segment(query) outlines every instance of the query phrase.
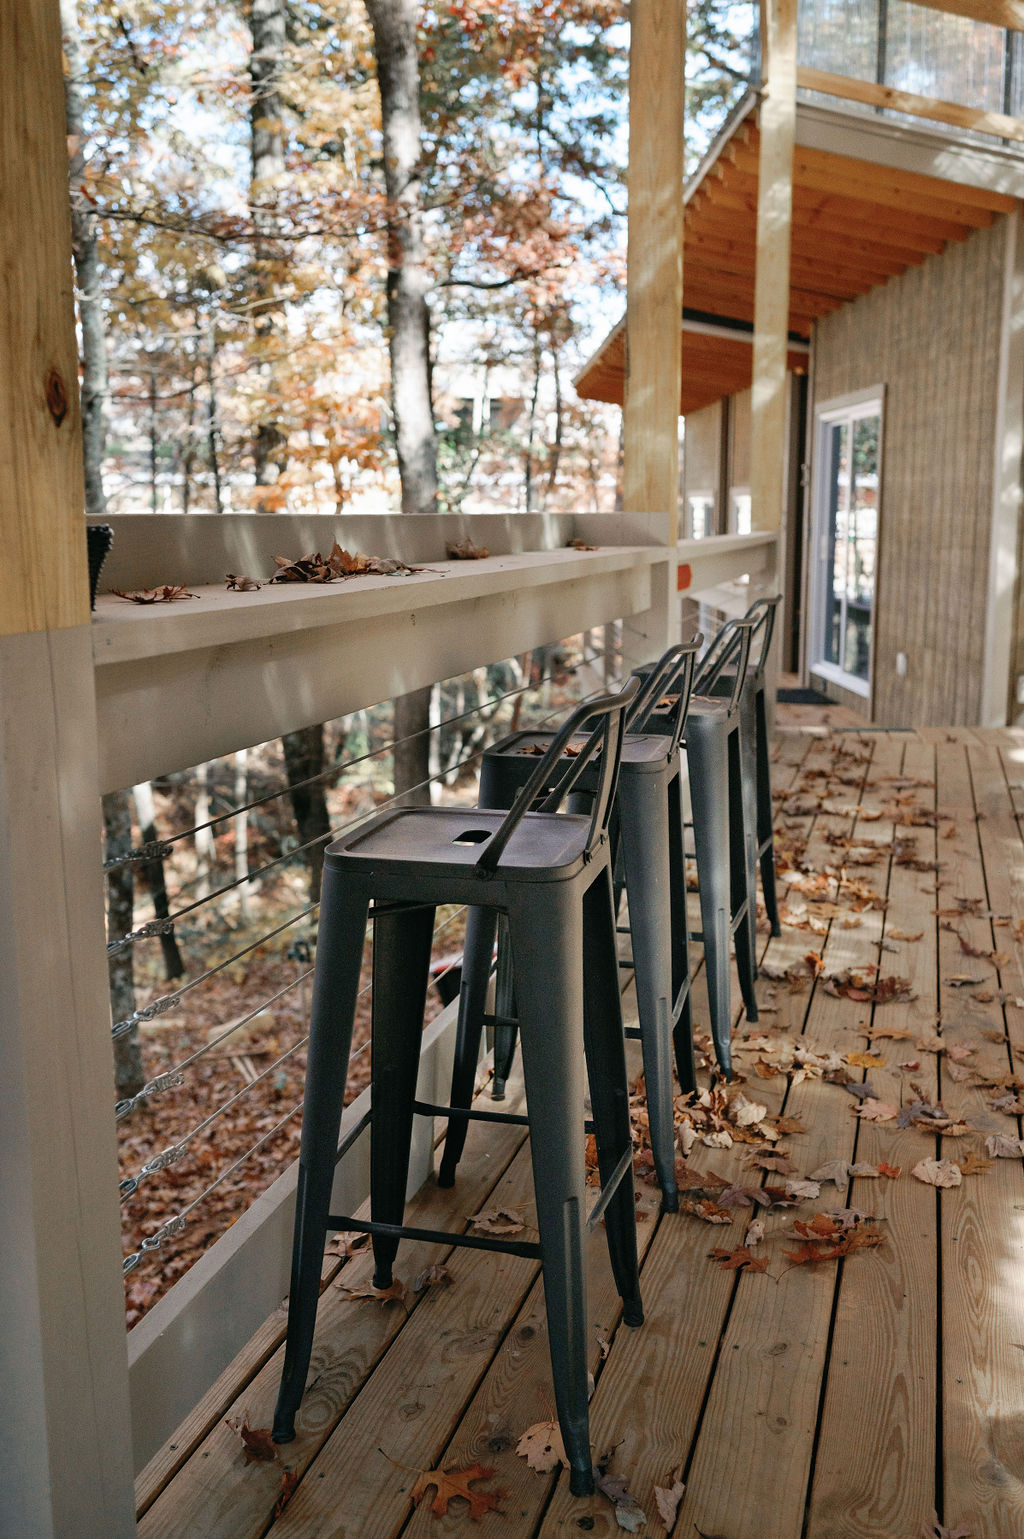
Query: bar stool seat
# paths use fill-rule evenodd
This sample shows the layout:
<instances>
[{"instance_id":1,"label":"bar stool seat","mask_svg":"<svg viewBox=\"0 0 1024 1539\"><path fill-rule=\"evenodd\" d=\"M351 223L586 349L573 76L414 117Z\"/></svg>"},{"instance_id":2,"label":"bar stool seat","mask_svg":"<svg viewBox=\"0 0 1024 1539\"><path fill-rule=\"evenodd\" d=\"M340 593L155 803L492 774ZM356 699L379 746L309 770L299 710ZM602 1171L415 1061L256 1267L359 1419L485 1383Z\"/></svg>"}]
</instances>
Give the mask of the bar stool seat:
<instances>
[{"instance_id":1,"label":"bar stool seat","mask_svg":"<svg viewBox=\"0 0 1024 1539\"><path fill-rule=\"evenodd\" d=\"M589 1439L584 1239L602 1217L625 1323L641 1324L627 1080L617 979L608 832L626 710L638 688L633 682L618 696L604 696L578 708L534 768L512 810L411 808L388 811L334 842L326 851L311 1022L285 1361L273 1432L276 1442L290 1442L309 1367L324 1244L328 1229L366 1230L372 1235L376 1287L387 1289L402 1234L538 1257L542 1264L555 1401L575 1495L595 1489ZM402 1228L413 1116L450 1115L463 1122L481 1113L415 1101L435 905L459 902L499 912L507 922L515 965L527 1113L530 1136L539 1244ZM367 916L374 918L371 1102L371 1220L367 1222L329 1212ZM585 1066L602 1193L587 1217L584 1158ZM593 762L597 779L589 815L557 810ZM595 721L577 756L563 758L567 743Z\"/></svg>"},{"instance_id":2,"label":"bar stool seat","mask_svg":"<svg viewBox=\"0 0 1024 1539\"><path fill-rule=\"evenodd\" d=\"M674 1053L682 1089L696 1089L689 999L690 977L678 743L690 695L698 639L667 649L629 711L611 820L613 869L619 854L628 895L632 957L618 966L635 968L639 1028L626 1031L641 1040L652 1151L665 1212L679 1209L675 1165L672 1063ZM516 985L500 943L495 1013L486 1014L485 1001L497 923L493 911L471 911L467 924L459 1018L451 1094L452 1103L463 1107L471 1101L483 1024L492 1025L495 1035L495 1076L500 1092L514 1051L516 1031ZM550 729L528 729L511 734L486 750L481 765L480 807L510 808L529 776L533 756L548 751L556 734ZM466 1135L465 1124L450 1123L438 1176L441 1185L452 1185ZM666 688L676 691L673 725L668 734L646 734L644 722ZM598 771L593 763L577 782L577 794L593 792ZM578 736L566 746L577 753L583 742Z\"/></svg>"}]
</instances>

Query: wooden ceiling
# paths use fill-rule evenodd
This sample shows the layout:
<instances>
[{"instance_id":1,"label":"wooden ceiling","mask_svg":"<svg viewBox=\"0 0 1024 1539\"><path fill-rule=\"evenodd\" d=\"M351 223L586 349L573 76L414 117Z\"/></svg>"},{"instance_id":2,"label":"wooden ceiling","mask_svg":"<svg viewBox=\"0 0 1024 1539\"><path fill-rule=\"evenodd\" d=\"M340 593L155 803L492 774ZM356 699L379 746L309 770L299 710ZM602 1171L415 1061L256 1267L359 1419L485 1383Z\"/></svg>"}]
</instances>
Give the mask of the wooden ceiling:
<instances>
[{"instance_id":1,"label":"wooden ceiling","mask_svg":"<svg viewBox=\"0 0 1024 1539\"><path fill-rule=\"evenodd\" d=\"M789 327L791 338L809 340L812 323L980 228L991 224L996 215L1020 207L1013 196L797 145L794 155ZM687 200L684 216L684 298L687 315L711 322L715 318L742 328L735 339L685 323L681 334L683 415L750 386L752 361L759 139L753 115L740 124ZM620 322L576 381L579 395L622 405L625 370L625 326ZM806 352L794 349L788 357L791 370L806 369Z\"/></svg>"}]
</instances>

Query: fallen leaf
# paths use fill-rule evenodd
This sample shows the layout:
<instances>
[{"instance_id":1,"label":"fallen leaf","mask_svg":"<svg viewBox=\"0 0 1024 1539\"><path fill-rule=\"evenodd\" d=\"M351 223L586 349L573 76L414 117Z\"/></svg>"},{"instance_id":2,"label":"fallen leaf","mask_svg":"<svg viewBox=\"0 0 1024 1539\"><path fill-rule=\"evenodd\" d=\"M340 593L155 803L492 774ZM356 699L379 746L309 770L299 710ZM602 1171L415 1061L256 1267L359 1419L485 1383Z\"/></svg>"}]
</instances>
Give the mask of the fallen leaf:
<instances>
[{"instance_id":1,"label":"fallen leaf","mask_svg":"<svg viewBox=\"0 0 1024 1539\"><path fill-rule=\"evenodd\" d=\"M920 1181L938 1187L955 1187L962 1183L962 1173L959 1166L952 1161L926 1158L912 1168L911 1174Z\"/></svg>"},{"instance_id":2,"label":"fallen leaf","mask_svg":"<svg viewBox=\"0 0 1024 1539\"><path fill-rule=\"evenodd\" d=\"M952 1043L945 1048L946 1057L956 1062L963 1062L975 1053L976 1049L973 1044L969 1043L958 1044Z\"/></svg>"},{"instance_id":3,"label":"fallen leaf","mask_svg":"<svg viewBox=\"0 0 1024 1539\"><path fill-rule=\"evenodd\" d=\"M891 1103L885 1103L875 1098L871 1098L863 1101L853 1109L855 1115L866 1121L886 1121L895 1119L899 1114L899 1107Z\"/></svg>"},{"instance_id":4,"label":"fallen leaf","mask_svg":"<svg viewBox=\"0 0 1024 1539\"><path fill-rule=\"evenodd\" d=\"M816 1199L820 1194L820 1184L812 1180L793 1179L786 1182L785 1191L788 1196L801 1200Z\"/></svg>"},{"instance_id":5,"label":"fallen leaf","mask_svg":"<svg viewBox=\"0 0 1024 1539\"><path fill-rule=\"evenodd\" d=\"M239 1433L244 1447L244 1464L277 1462L278 1457L278 1446L273 1440L271 1428L252 1428L246 1416L241 1419L227 1419L226 1424L231 1430Z\"/></svg>"},{"instance_id":6,"label":"fallen leaf","mask_svg":"<svg viewBox=\"0 0 1024 1539\"><path fill-rule=\"evenodd\" d=\"M920 1060L908 1060L900 1061L897 1065L899 1069L910 1072L917 1072L920 1068Z\"/></svg>"},{"instance_id":7,"label":"fallen leaf","mask_svg":"<svg viewBox=\"0 0 1024 1539\"><path fill-rule=\"evenodd\" d=\"M745 1127L761 1122L767 1114L767 1106L749 1100L740 1092L730 1104L730 1112L732 1119L738 1127Z\"/></svg>"},{"instance_id":8,"label":"fallen leaf","mask_svg":"<svg viewBox=\"0 0 1024 1539\"><path fill-rule=\"evenodd\" d=\"M473 1228L488 1234L510 1234L518 1232L525 1228L525 1220L516 1210L505 1207L496 1207L495 1209L483 1211L470 1217L468 1221Z\"/></svg>"},{"instance_id":9,"label":"fallen leaf","mask_svg":"<svg viewBox=\"0 0 1024 1539\"><path fill-rule=\"evenodd\" d=\"M596 1468L596 1486L612 1502L617 1525L622 1529L632 1532L638 1532L646 1525L647 1519L633 1495L628 1490L626 1480L620 1476L613 1476L599 1463Z\"/></svg>"},{"instance_id":10,"label":"fallen leaf","mask_svg":"<svg viewBox=\"0 0 1024 1539\"><path fill-rule=\"evenodd\" d=\"M280 1489L272 1513L272 1518L276 1519L282 1515L288 1503L298 1486L301 1472L297 1469L284 1470Z\"/></svg>"},{"instance_id":11,"label":"fallen leaf","mask_svg":"<svg viewBox=\"0 0 1024 1539\"><path fill-rule=\"evenodd\" d=\"M746 1246L731 1250L717 1248L708 1253L709 1259L713 1259L725 1270L746 1270L762 1273L768 1271L768 1257L756 1257Z\"/></svg>"},{"instance_id":12,"label":"fallen leaf","mask_svg":"<svg viewBox=\"0 0 1024 1539\"><path fill-rule=\"evenodd\" d=\"M870 1179L876 1179L879 1174L878 1168L868 1162L859 1162L849 1165L848 1172L850 1176L854 1178L859 1177Z\"/></svg>"},{"instance_id":13,"label":"fallen leaf","mask_svg":"<svg viewBox=\"0 0 1024 1539\"><path fill-rule=\"evenodd\" d=\"M470 1518L477 1520L490 1510L500 1510L499 1505L507 1493L503 1491L489 1492L474 1492L469 1489L472 1482L491 1478L494 1469L481 1467L478 1463L462 1471L446 1471L439 1469L421 1472L410 1493L413 1503L417 1506L431 1486L436 1487L436 1495L430 1509L437 1517L447 1514L449 1501L457 1497L465 1498L470 1504Z\"/></svg>"},{"instance_id":14,"label":"fallen leaf","mask_svg":"<svg viewBox=\"0 0 1024 1539\"><path fill-rule=\"evenodd\" d=\"M358 1249L364 1247L369 1243L370 1235L365 1232L337 1232L325 1249L325 1255L335 1255L347 1260L351 1254ZM345 1286L342 1282L338 1286Z\"/></svg>"},{"instance_id":15,"label":"fallen leaf","mask_svg":"<svg viewBox=\"0 0 1024 1539\"><path fill-rule=\"evenodd\" d=\"M824 1182L832 1182L840 1192L845 1190L848 1184L848 1163L843 1160L828 1161L810 1174L809 1179L813 1181Z\"/></svg>"},{"instance_id":16,"label":"fallen leaf","mask_svg":"<svg viewBox=\"0 0 1024 1539\"><path fill-rule=\"evenodd\" d=\"M748 1162L752 1165L777 1173L786 1175L795 1173L796 1167L782 1151L770 1149L753 1150Z\"/></svg>"},{"instance_id":17,"label":"fallen leaf","mask_svg":"<svg viewBox=\"0 0 1024 1539\"><path fill-rule=\"evenodd\" d=\"M417 1294L430 1286L437 1286L446 1287L451 1286L454 1280L448 1268L440 1264L434 1264L417 1275L412 1286L412 1293Z\"/></svg>"},{"instance_id":18,"label":"fallen leaf","mask_svg":"<svg viewBox=\"0 0 1024 1539\"><path fill-rule=\"evenodd\" d=\"M991 1161L982 1157L975 1151L971 1151L967 1156L966 1160L958 1163L961 1173L966 1176L987 1173L991 1168Z\"/></svg>"},{"instance_id":19,"label":"fallen leaf","mask_svg":"<svg viewBox=\"0 0 1024 1539\"><path fill-rule=\"evenodd\" d=\"M446 552L448 559L457 560L477 560L487 558L490 553L488 547L476 545L470 537L467 536L456 542L449 542L446 547Z\"/></svg>"},{"instance_id":20,"label":"fallen leaf","mask_svg":"<svg viewBox=\"0 0 1024 1539\"><path fill-rule=\"evenodd\" d=\"M805 1133L806 1128L799 1118L790 1116L780 1116L768 1120L780 1135Z\"/></svg>"},{"instance_id":21,"label":"fallen leaf","mask_svg":"<svg viewBox=\"0 0 1024 1539\"><path fill-rule=\"evenodd\" d=\"M994 1134L986 1138L985 1145L986 1154L993 1158L1020 1158L1024 1152L1024 1140L1015 1138L1002 1134Z\"/></svg>"},{"instance_id":22,"label":"fallen leaf","mask_svg":"<svg viewBox=\"0 0 1024 1539\"><path fill-rule=\"evenodd\" d=\"M185 585L165 585L157 588L137 590L113 590L115 595L138 604L147 605L163 602L172 602L178 600L197 598L198 595L191 593Z\"/></svg>"},{"instance_id":23,"label":"fallen leaf","mask_svg":"<svg viewBox=\"0 0 1024 1539\"><path fill-rule=\"evenodd\" d=\"M525 1459L531 1468L546 1474L560 1464L568 1467L562 1436L557 1421L552 1420L535 1424L525 1431L516 1445L516 1453Z\"/></svg>"},{"instance_id":24,"label":"fallen leaf","mask_svg":"<svg viewBox=\"0 0 1024 1539\"><path fill-rule=\"evenodd\" d=\"M567 542L566 548L581 551L593 551L599 549L599 547L588 543L580 538L574 538Z\"/></svg>"},{"instance_id":25,"label":"fallen leaf","mask_svg":"<svg viewBox=\"0 0 1024 1539\"><path fill-rule=\"evenodd\" d=\"M770 1199L762 1187L748 1187L740 1185L732 1185L722 1190L718 1195L718 1202L721 1207L749 1207L755 1204L764 1205L770 1205Z\"/></svg>"},{"instance_id":26,"label":"fallen leaf","mask_svg":"<svg viewBox=\"0 0 1024 1539\"><path fill-rule=\"evenodd\" d=\"M922 1539L971 1539L971 1531L965 1526L959 1525L954 1529L948 1528L940 1523L937 1514L933 1513L932 1521L923 1523L921 1533Z\"/></svg>"},{"instance_id":27,"label":"fallen leaf","mask_svg":"<svg viewBox=\"0 0 1024 1539\"><path fill-rule=\"evenodd\" d=\"M667 1531L671 1532L676 1519L679 1503L685 1491L684 1483L679 1478L679 1469L671 1471L667 1478L668 1484L664 1486L654 1485L655 1501L659 1517Z\"/></svg>"},{"instance_id":28,"label":"fallen leaf","mask_svg":"<svg viewBox=\"0 0 1024 1539\"><path fill-rule=\"evenodd\" d=\"M680 1200L680 1210L688 1212L708 1223L715 1224L731 1224L733 1215L709 1198L700 1199L688 1198L684 1195Z\"/></svg>"},{"instance_id":29,"label":"fallen leaf","mask_svg":"<svg viewBox=\"0 0 1024 1539\"><path fill-rule=\"evenodd\" d=\"M406 1295L406 1286L400 1279L396 1278L388 1289L378 1290L370 1283L354 1288L344 1286L339 1289L343 1295L355 1300L369 1299L378 1302L383 1306L393 1302L403 1302Z\"/></svg>"},{"instance_id":30,"label":"fallen leaf","mask_svg":"<svg viewBox=\"0 0 1024 1539\"><path fill-rule=\"evenodd\" d=\"M878 1168L879 1175L891 1179L896 1179L901 1175L902 1167L893 1166L885 1162L880 1162Z\"/></svg>"},{"instance_id":31,"label":"fallen leaf","mask_svg":"<svg viewBox=\"0 0 1024 1539\"><path fill-rule=\"evenodd\" d=\"M763 1240L765 1232L764 1220L756 1219L749 1224L744 1238L744 1247L752 1249Z\"/></svg>"},{"instance_id":32,"label":"fallen leaf","mask_svg":"<svg viewBox=\"0 0 1024 1539\"><path fill-rule=\"evenodd\" d=\"M257 591L261 589L261 583L257 580L250 577L232 573L227 573L226 578L226 586L228 591L238 591L242 592Z\"/></svg>"},{"instance_id":33,"label":"fallen leaf","mask_svg":"<svg viewBox=\"0 0 1024 1539\"><path fill-rule=\"evenodd\" d=\"M923 936L923 932L909 932L896 928L892 928L887 932L891 937L897 941L910 942L915 942L920 940Z\"/></svg>"},{"instance_id":34,"label":"fallen leaf","mask_svg":"<svg viewBox=\"0 0 1024 1539\"><path fill-rule=\"evenodd\" d=\"M844 1055L845 1062L851 1066L867 1068L883 1067L886 1061L881 1055L869 1052L855 1052Z\"/></svg>"}]
</instances>

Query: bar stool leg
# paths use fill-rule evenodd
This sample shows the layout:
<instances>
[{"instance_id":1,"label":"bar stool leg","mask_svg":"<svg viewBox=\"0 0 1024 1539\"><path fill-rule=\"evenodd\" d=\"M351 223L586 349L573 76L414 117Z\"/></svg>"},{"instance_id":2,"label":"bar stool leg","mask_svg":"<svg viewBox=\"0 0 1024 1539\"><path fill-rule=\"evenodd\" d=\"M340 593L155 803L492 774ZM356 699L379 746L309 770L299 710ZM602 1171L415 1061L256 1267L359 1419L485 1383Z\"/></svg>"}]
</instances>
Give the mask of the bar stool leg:
<instances>
[{"instance_id":1,"label":"bar stool leg","mask_svg":"<svg viewBox=\"0 0 1024 1539\"><path fill-rule=\"evenodd\" d=\"M557 890L562 884L546 882L518 895L509 913L511 945L516 976L524 1077L530 1120L532 1162L556 1409L570 1469L570 1489L575 1496L593 1494L594 1482L589 1436L585 1281L583 1257L585 1218L583 1164L584 1063L580 1047L583 1006L582 958L583 924L579 903Z\"/></svg>"},{"instance_id":2,"label":"bar stool leg","mask_svg":"<svg viewBox=\"0 0 1024 1539\"><path fill-rule=\"evenodd\" d=\"M752 688L745 691L740 703L739 749L744 826L744 846L746 858L746 893L751 919L751 932L753 940L753 978L757 976L756 951L758 841L757 738L756 695Z\"/></svg>"},{"instance_id":3,"label":"bar stool leg","mask_svg":"<svg viewBox=\"0 0 1024 1539\"><path fill-rule=\"evenodd\" d=\"M731 908L733 915L742 910L742 916L736 926L734 943L737 969L748 1022L757 1022L758 1012L755 989L756 965L756 908L751 904L752 873L752 833L747 814L741 729L729 734L729 795Z\"/></svg>"},{"instance_id":4,"label":"bar stool leg","mask_svg":"<svg viewBox=\"0 0 1024 1539\"><path fill-rule=\"evenodd\" d=\"M504 915L498 915L498 949L495 979L495 1015L513 1022L517 1015L517 1008L507 922ZM516 1025L499 1022L493 1028L493 1057L494 1069L491 1096L492 1100L503 1100L515 1053L518 1037Z\"/></svg>"},{"instance_id":5,"label":"bar stool leg","mask_svg":"<svg viewBox=\"0 0 1024 1539\"><path fill-rule=\"evenodd\" d=\"M719 1066L726 1077L731 1079L731 1017L729 960L730 907L729 866L726 856L730 842L729 811L720 789L728 778L728 749L722 733L687 733L687 757L691 772L690 782L704 952L704 969L708 995L711 1030Z\"/></svg>"},{"instance_id":6,"label":"bar stool leg","mask_svg":"<svg viewBox=\"0 0 1024 1539\"><path fill-rule=\"evenodd\" d=\"M378 916L375 923L373 962L373 1004L371 1098L371 1215L374 1222L400 1225L404 1216L416 1088L435 910L430 906L412 906ZM393 1280L392 1269L399 1243L396 1237L374 1234L372 1242L375 1265L373 1283L376 1288L389 1288Z\"/></svg>"},{"instance_id":7,"label":"bar stool leg","mask_svg":"<svg viewBox=\"0 0 1024 1539\"><path fill-rule=\"evenodd\" d=\"M652 1152L662 1196L662 1211L678 1212L679 1201L675 1173L672 1062L672 939L670 833L664 776L649 774L621 773L617 792L622 813L622 833L636 988ZM613 977L609 986L618 995L618 981ZM609 956L615 957L614 932ZM590 961L584 976L590 978Z\"/></svg>"},{"instance_id":8,"label":"bar stool leg","mask_svg":"<svg viewBox=\"0 0 1024 1539\"><path fill-rule=\"evenodd\" d=\"M624 1323L638 1327L644 1319L639 1280L628 1085L617 968L615 964L615 931L608 876L593 881L584 898L584 1041L599 1171L603 1188L625 1155L630 1154L630 1170L620 1182L605 1211L606 1236L613 1275L622 1301Z\"/></svg>"},{"instance_id":9,"label":"bar stool leg","mask_svg":"<svg viewBox=\"0 0 1024 1539\"><path fill-rule=\"evenodd\" d=\"M291 1274L285 1360L273 1427L274 1442L283 1443L293 1440L295 1415L304 1391L312 1347L339 1132L368 911L367 896L346 890L329 867L324 869L312 1004Z\"/></svg>"},{"instance_id":10,"label":"bar stool leg","mask_svg":"<svg viewBox=\"0 0 1024 1539\"><path fill-rule=\"evenodd\" d=\"M765 692L760 688L755 695L756 724L757 788L757 842L760 852L760 866L763 898L773 937L781 936L781 930L777 895L773 835L773 809L770 760Z\"/></svg>"},{"instance_id":11,"label":"bar stool leg","mask_svg":"<svg viewBox=\"0 0 1024 1539\"><path fill-rule=\"evenodd\" d=\"M472 905L467 911L463 966L450 1097L451 1106L469 1108L473 1095L497 920L497 910ZM456 1168L463 1153L468 1127L468 1119L457 1118L449 1120L438 1176L438 1185L447 1189L454 1184Z\"/></svg>"},{"instance_id":12,"label":"bar stool leg","mask_svg":"<svg viewBox=\"0 0 1024 1539\"><path fill-rule=\"evenodd\" d=\"M668 788L669 849L672 927L672 993L673 1007L683 988L691 979L689 950L682 787L681 775L677 772ZM681 1091L687 1093L696 1089L696 1075L693 1055L691 990L688 986L673 1032L676 1069Z\"/></svg>"}]
</instances>

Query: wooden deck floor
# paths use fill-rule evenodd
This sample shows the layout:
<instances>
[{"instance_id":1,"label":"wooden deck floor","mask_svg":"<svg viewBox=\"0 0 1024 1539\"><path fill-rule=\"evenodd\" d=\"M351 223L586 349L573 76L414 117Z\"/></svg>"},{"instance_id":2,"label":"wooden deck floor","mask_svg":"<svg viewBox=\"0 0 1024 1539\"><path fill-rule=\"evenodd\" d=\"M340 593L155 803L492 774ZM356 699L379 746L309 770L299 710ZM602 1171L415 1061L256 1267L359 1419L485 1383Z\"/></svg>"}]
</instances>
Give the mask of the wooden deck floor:
<instances>
[{"instance_id":1,"label":"wooden deck floor","mask_svg":"<svg viewBox=\"0 0 1024 1539\"><path fill-rule=\"evenodd\" d=\"M744 1094L803 1126L779 1140L801 1178L832 1161L901 1167L898 1178L854 1177L846 1193L826 1184L817 1200L765 1214L767 1273L722 1270L707 1252L742 1245L751 1209L738 1208L731 1226L713 1227L688 1214L658 1217L656 1191L641 1184L644 1327L620 1327L599 1231L591 1242L592 1441L647 1514L639 1532L725 1539L921 1539L934 1513L957 1539L1024 1537L1024 1169L1019 1158L997 1158L950 1190L924 1184L910 1173L921 1159L983 1157L989 1134L1021 1137L1020 1117L988 1103L1024 1080L1024 842L1024 734L934 730L915 733L781 734L776 767L782 842L798 863L783 883L790 916L821 928L786 927L765 949L768 976L758 983L762 1021L737 1026ZM272 1462L245 1462L240 1426L269 1427L280 1367L283 1314L275 1315L140 1479L140 1533L148 1539L424 1536L468 1530L469 1505L457 1498L442 1518L409 1497L420 1471L482 1466L494 1472L474 1489L503 1493L478 1530L512 1536L621 1532L609 1498L571 1499L564 1474L534 1472L514 1450L525 1429L551 1417L543 1303L534 1262L408 1243L398 1269L408 1283L433 1262L446 1262L453 1282L385 1306L342 1294L369 1281L366 1257L327 1261L313 1371L296 1440ZM528 1159L514 1132L476 1124L456 1192L423 1189L413 1222L451 1224L499 1203L531 1215ZM819 1055L876 1052L878 1066L844 1066L837 1078L868 1079L883 1104L939 1103L969 1126L959 1138L856 1116L857 1096L825 1078L757 1071L796 1037ZM788 1265L793 1221L847 1205L878 1216L885 1243L813 1265ZM828 977L873 965L908 982L916 998L877 1004L828 992ZM747 1143L692 1148L689 1166L741 1184L761 1184ZM659 1519L654 1486L670 1487L677 1471L686 1488L671 1530ZM836 880L847 840L880 846ZM826 972L812 982L807 953L818 952Z\"/></svg>"}]
</instances>

